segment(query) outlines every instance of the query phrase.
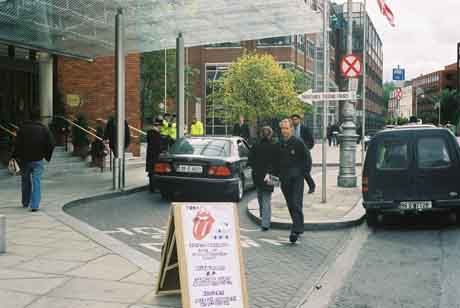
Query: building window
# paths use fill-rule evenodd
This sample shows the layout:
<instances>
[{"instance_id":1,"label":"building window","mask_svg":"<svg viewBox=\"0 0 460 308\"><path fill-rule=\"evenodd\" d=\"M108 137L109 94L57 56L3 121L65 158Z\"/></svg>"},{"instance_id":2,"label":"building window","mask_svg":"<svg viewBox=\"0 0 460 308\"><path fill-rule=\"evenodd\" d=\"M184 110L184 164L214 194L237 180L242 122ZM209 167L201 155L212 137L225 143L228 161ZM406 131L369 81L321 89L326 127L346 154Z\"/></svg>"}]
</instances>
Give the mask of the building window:
<instances>
[{"instance_id":1,"label":"building window","mask_svg":"<svg viewBox=\"0 0 460 308\"><path fill-rule=\"evenodd\" d=\"M297 48L302 51L305 52L305 36L303 35L298 35L297 38Z\"/></svg>"},{"instance_id":2,"label":"building window","mask_svg":"<svg viewBox=\"0 0 460 308\"><path fill-rule=\"evenodd\" d=\"M292 46L293 42L292 37L290 36L284 36L282 37L276 37L258 40L257 42L257 46Z\"/></svg>"}]
</instances>

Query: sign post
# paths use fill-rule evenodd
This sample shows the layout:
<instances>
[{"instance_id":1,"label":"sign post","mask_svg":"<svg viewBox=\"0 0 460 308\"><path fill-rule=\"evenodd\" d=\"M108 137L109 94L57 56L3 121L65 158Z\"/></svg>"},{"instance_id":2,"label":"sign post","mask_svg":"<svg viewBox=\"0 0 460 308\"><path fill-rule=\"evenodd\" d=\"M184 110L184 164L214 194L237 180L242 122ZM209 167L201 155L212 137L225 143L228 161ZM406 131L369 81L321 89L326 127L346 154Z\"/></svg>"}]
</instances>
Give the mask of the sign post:
<instances>
[{"instance_id":1,"label":"sign post","mask_svg":"<svg viewBox=\"0 0 460 308\"><path fill-rule=\"evenodd\" d=\"M158 277L157 294L181 293L183 308L216 307L249 308L244 266L240 243L239 222L238 213L235 203L179 203L173 205L169 222L168 231L162 253L160 273Z\"/></svg>"}]
</instances>

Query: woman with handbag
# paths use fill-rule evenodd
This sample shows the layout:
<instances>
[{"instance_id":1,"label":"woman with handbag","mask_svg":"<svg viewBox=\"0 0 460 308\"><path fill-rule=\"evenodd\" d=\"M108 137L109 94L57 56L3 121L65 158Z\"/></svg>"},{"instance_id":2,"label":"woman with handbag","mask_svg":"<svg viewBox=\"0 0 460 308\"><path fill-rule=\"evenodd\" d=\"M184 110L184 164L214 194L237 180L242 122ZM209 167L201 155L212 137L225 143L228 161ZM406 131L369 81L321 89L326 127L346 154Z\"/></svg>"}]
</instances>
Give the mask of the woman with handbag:
<instances>
[{"instance_id":1,"label":"woman with handbag","mask_svg":"<svg viewBox=\"0 0 460 308\"><path fill-rule=\"evenodd\" d=\"M272 139L273 135L273 131L270 127L266 126L261 129L261 141L252 147L249 157L249 164L252 168L252 176L256 188L259 205L262 231L269 231L271 220L271 196L274 190L274 186L276 185L276 179L272 174L277 174L279 157L279 148L277 144L273 143Z\"/></svg>"}]
</instances>

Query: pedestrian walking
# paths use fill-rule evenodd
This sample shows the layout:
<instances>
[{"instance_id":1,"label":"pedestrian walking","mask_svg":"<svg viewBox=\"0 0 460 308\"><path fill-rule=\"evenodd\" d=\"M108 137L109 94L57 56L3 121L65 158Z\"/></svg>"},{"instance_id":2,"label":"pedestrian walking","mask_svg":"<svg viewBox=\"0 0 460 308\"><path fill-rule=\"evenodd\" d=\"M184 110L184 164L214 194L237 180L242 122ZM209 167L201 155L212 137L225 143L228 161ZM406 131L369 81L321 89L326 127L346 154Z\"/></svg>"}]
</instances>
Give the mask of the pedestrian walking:
<instances>
[{"instance_id":1,"label":"pedestrian walking","mask_svg":"<svg viewBox=\"0 0 460 308\"><path fill-rule=\"evenodd\" d=\"M301 119L300 115L294 113L291 117L293 124L294 136L302 140L306 146L309 151L311 151L315 144L313 136L309 128L306 126L300 123ZM311 194L315 192L316 186L314 180L309 172L305 174L305 180L309 187L308 193Z\"/></svg>"},{"instance_id":2,"label":"pedestrian walking","mask_svg":"<svg viewBox=\"0 0 460 308\"><path fill-rule=\"evenodd\" d=\"M239 119L239 123L235 124L233 130L233 136L238 136L243 138L247 141L249 142L250 136L250 132L249 127L247 123L245 123L245 119L244 116L241 115Z\"/></svg>"},{"instance_id":3,"label":"pedestrian walking","mask_svg":"<svg viewBox=\"0 0 460 308\"><path fill-rule=\"evenodd\" d=\"M20 128L16 140L15 150L12 157L18 161L21 169L22 181L22 204L24 208L30 207L31 211L34 212L39 210L41 198L41 179L44 169L44 165L43 158L49 162L51 160L54 148L54 140L49 129L44 124L40 123L40 116L39 112L34 112L30 121L26 121Z\"/></svg>"},{"instance_id":4,"label":"pedestrian walking","mask_svg":"<svg viewBox=\"0 0 460 308\"><path fill-rule=\"evenodd\" d=\"M329 147L332 145L332 126L330 123L327 127L327 136Z\"/></svg>"},{"instance_id":5,"label":"pedestrian walking","mask_svg":"<svg viewBox=\"0 0 460 308\"><path fill-rule=\"evenodd\" d=\"M155 118L152 129L148 130L147 135L147 142L146 165L146 171L149 177L149 188L150 192L154 192L156 187L154 181L154 166L157 161L160 154L162 150L161 144L161 140L160 129L162 125L162 120Z\"/></svg>"},{"instance_id":6,"label":"pedestrian walking","mask_svg":"<svg viewBox=\"0 0 460 308\"><path fill-rule=\"evenodd\" d=\"M279 146L273 143L273 130L268 126L264 126L261 131L261 141L252 147L249 156L248 162L252 169L252 177L256 188L261 220L262 220L261 227L263 232L269 230L271 222L271 197L274 190L274 183L272 183L271 179L273 175L278 173L279 151Z\"/></svg>"},{"instance_id":7,"label":"pedestrian walking","mask_svg":"<svg viewBox=\"0 0 460 308\"><path fill-rule=\"evenodd\" d=\"M106 147L103 141L96 138L95 138L93 142L91 144L91 165L97 167L101 168L103 171L105 158L107 154L106 149ZM104 138L104 129L100 126L96 128L96 135L102 139Z\"/></svg>"},{"instance_id":8,"label":"pedestrian walking","mask_svg":"<svg viewBox=\"0 0 460 308\"><path fill-rule=\"evenodd\" d=\"M291 119L283 119L280 124L282 138L280 142L280 147L279 172L281 183L281 189L285 198L290 215L293 223L289 239L294 244L297 240L299 235L304 232L303 198L304 196L304 175L310 172L312 163L310 153L303 141L293 135L293 125Z\"/></svg>"},{"instance_id":9,"label":"pedestrian walking","mask_svg":"<svg viewBox=\"0 0 460 308\"><path fill-rule=\"evenodd\" d=\"M336 123L334 124L333 124L331 128L332 138L332 144L337 147L339 144L339 137L340 129L338 124Z\"/></svg>"}]
</instances>

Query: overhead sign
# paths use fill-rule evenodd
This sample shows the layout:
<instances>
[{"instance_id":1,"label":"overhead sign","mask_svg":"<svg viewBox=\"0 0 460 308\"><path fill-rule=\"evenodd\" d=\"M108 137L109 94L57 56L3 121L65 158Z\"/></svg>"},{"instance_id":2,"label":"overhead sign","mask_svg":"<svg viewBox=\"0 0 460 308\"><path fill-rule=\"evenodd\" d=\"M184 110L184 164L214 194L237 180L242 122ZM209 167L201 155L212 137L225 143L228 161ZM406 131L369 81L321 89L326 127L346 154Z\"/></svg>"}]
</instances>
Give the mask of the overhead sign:
<instances>
[{"instance_id":1,"label":"overhead sign","mask_svg":"<svg viewBox=\"0 0 460 308\"><path fill-rule=\"evenodd\" d=\"M309 91L308 91L298 96L300 100L301 100L306 103L309 103L319 101L329 101L350 100L357 100L357 96L356 92L321 92L313 93Z\"/></svg>"},{"instance_id":2,"label":"overhead sign","mask_svg":"<svg viewBox=\"0 0 460 308\"><path fill-rule=\"evenodd\" d=\"M393 69L393 80L396 81L404 81L405 79L405 69L400 68L398 67Z\"/></svg>"},{"instance_id":3,"label":"overhead sign","mask_svg":"<svg viewBox=\"0 0 460 308\"><path fill-rule=\"evenodd\" d=\"M360 76L362 72L363 68L362 62L360 58L361 57L351 54L343 57L341 63L340 62L340 67L342 75L346 78L356 78Z\"/></svg>"},{"instance_id":4,"label":"overhead sign","mask_svg":"<svg viewBox=\"0 0 460 308\"><path fill-rule=\"evenodd\" d=\"M174 292L181 292L183 308L219 307L248 308L248 299L240 241L238 213L235 204L229 203L186 203L182 204L175 204L171 214L162 256L160 273L158 277L157 294L166 294Z\"/></svg>"}]
</instances>

